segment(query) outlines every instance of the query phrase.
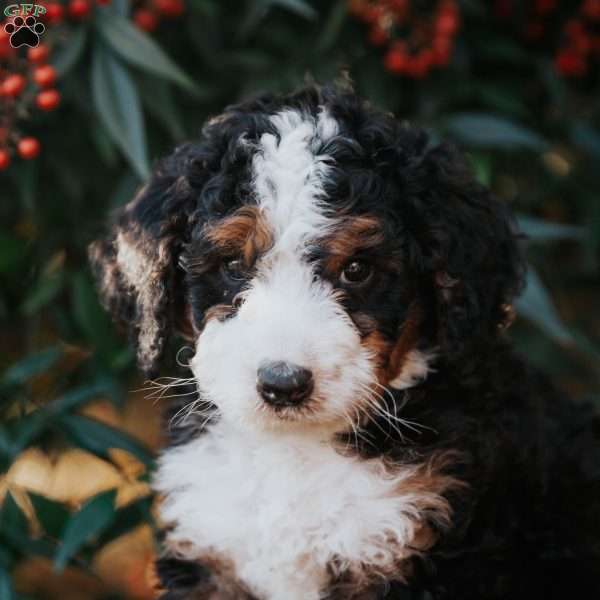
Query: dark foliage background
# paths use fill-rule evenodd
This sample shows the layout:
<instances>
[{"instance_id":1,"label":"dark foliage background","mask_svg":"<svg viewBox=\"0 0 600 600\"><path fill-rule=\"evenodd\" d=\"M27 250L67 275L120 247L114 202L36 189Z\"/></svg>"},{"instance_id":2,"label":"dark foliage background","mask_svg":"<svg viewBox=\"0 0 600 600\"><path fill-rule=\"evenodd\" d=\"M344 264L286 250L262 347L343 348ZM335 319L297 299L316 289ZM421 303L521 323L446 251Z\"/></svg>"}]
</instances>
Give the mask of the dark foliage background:
<instances>
[{"instance_id":1,"label":"dark foliage background","mask_svg":"<svg viewBox=\"0 0 600 600\"><path fill-rule=\"evenodd\" d=\"M30 80L33 66L24 53L7 51L6 36L0 39L0 83L17 71L29 81L19 97L0 96L0 150L9 151L11 163L0 175L0 598L153 598L153 500L147 486L154 450L161 444L157 418L163 401L139 391L132 354L98 305L86 262L86 245L98 234L109 211L127 201L147 174L154 159L198 132L204 119L231 103L261 90L288 91L308 81L328 82L348 72L359 93L403 118L423 125L436 137L452 138L466 150L477 176L515 210L525 234L531 266L527 289L516 307L519 316L511 331L517 347L578 401L598 401L600 341L600 201L599 2L522 2L465 0L454 4L447 60L428 72L396 72L404 48L397 41L411 33L411 21L391 22L389 11L409 8L427 20L445 1L188 0L103 2L74 10L72 1L60 5L66 14L48 22L44 36L62 99L56 110L35 110L36 87ZM38 159L21 160L13 147L24 136L36 137L43 147ZM162 16L151 35L139 14L140 10Z\"/></svg>"}]
</instances>

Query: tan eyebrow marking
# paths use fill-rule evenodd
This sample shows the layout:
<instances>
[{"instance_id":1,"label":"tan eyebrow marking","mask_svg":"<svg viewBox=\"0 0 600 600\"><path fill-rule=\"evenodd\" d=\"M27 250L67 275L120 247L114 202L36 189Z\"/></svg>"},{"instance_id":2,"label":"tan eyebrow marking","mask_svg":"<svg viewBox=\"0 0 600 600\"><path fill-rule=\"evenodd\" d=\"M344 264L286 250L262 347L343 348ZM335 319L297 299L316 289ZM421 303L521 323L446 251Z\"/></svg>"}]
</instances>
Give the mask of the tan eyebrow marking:
<instances>
[{"instance_id":1,"label":"tan eyebrow marking","mask_svg":"<svg viewBox=\"0 0 600 600\"><path fill-rule=\"evenodd\" d=\"M372 215L360 215L362 216L347 217L343 218L330 234L324 239L323 246L328 256L325 261L325 269L330 272L338 272L347 260L359 251L379 246L384 242L384 236L380 220Z\"/></svg>"},{"instance_id":2,"label":"tan eyebrow marking","mask_svg":"<svg viewBox=\"0 0 600 600\"><path fill-rule=\"evenodd\" d=\"M246 265L251 266L259 255L271 248L273 244L273 237L267 221L258 208L253 206L243 206L233 214L216 224L207 227L207 238L226 253L234 254L243 258Z\"/></svg>"}]
</instances>

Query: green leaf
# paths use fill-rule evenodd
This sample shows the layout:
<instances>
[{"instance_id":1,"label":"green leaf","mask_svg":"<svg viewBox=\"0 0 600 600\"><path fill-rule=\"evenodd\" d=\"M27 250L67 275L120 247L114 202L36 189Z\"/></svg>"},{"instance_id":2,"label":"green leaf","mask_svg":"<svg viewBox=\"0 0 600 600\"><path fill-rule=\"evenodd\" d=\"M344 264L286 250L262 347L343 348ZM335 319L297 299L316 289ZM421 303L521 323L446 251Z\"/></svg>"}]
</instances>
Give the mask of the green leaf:
<instances>
[{"instance_id":1,"label":"green leaf","mask_svg":"<svg viewBox=\"0 0 600 600\"><path fill-rule=\"evenodd\" d=\"M348 15L348 9L347 0L338 0L331 9L328 17L322 29L316 45L316 52L321 53L329 50L335 43L339 36Z\"/></svg>"},{"instance_id":2,"label":"green leaf","mask_svg":"<svg viewBox=\"0 0 600 600\"><path fill-rule=\"evenodd\" d=\"M517 218L520 230L533 242L542 242L564 240L581 240L585 238L585 229L581 227L556 223L520 214Z\"/></svg>"},{"instance_id":3,"label":"green leaf","mask_svg":"<svg viewBox=\"0 0 600 600\"><path fill-rule=\"evenodd\" d=\"M570 332L563 323L555 307L547 290L536 271L529 265L526 282L526 286L524 292L516 301L516 309L519 314L539 327L549 336L556 341L562 344L573 344L574 340Z\"/></svg>"},{"instance_id":4,"label":"green leaf","mask_svg":"<svg viewBox=\"0 0 600 600\"><path fill-rule=\"evenodd\" d=\"M0 600L16 600L16 596L12 585L12 581L9 573L0 565Z\"/></svg>"},{"instance_id":5,"label":"green leaf","mask_svg":"<svg viewBox=\"0 0 600 600\"><path fill-rule=\"evenodd\" d=\"M61 44L56 52L53 53L51 62L57 73L58 77L63 77L72 69L83 54L85 48L87 37L87 28L80 26L78 27L70 28L68 42L69 43Z\"/></svg>"},{"instance_id":6,"label":"green leaf","mask_svg":"<svg viewBox=\"0 0 600 600\"><path fill-rule=\"evenodd\" d=\"M171 88L168 82L144 77L139 79L139 86L143 103L145 104L151 114L159 121L163 123L174 140L181 140L184 136L184 128L181 120L180 111L176 104Z\"/></svg>"},{"instance_id":7,"label":"green leaf","mask_svg":"<svg viewBox=\"0 0 600 600\"><path fill-rule=\"evenodd\" d=\"M127 158L132 166L142 179L148 178L150 171L146 143L146 137L139 95L127 70L123 65L105 46L99 44L95 46L92 65L92 85L94 104L102 122L113 140Z\"/></svg>"},{"instance_id":8,"label":"green leaf","mask_svg":"<svg viewBox=\"0 0 600 600\"><path fill-rule=\"evenodd\" d=\"M113 14L102 14L94 21L100 34L114 52L130 64L164 79L171 81L193 93L199 93L197 86L161 48L152 38L138 28L134 26L127 20Z\"/></svg>"},{"instance_id":9,"label":"green leaf","mask_svg":"<svg viewBox=\"0 0 600 600\"><path fill-rule=\"evenodd\" d=\"M44 496L29 492L29 496L35 511L36 516L46 534L54 538L59 538L70 516L70 512L62 503L49 499Z\"/></svg>"},{"instance_id":10,"label":"green leaf","mask_svg":"<svg viewBox=\"0 0 600 600\"><path fill-rule=\"evenodd\" d=\"M27 246L26 242L11 235L0 233L0 273L14 271L22 261L25 255Z\"/></svg>"},{"instance_id":11,"label":"green leaf","mask_svg":"<svg viewBox=\"0 0 600 600\"><path fill-rule=\"evenodd\" d=\"M74 316L77 324L88 342L95 346L99 356L106 363L110 362L111 357L120 347L108 313L101 307L96 290L87 272L82 271L74 274L71 294Z\"/></svg>"},{"instance_id":12,"label":"green leaf","mask_svg":"<svg viewBox=\"0 0 600 600\"><path fill-rule=\"evenodd\" d=\"M313 7L303 0L269 0L269 3L274 6L278 6L287 9L287 10L307 19L311 20L317 18L317 13Z\"/></svg>"},{"instance_id":13,"label":"green leaf","mask_svg":"<svg viewBox=\"0 0 600 600\"><path fill-rule=\"evenodd\" d=\"M248 3L248 9L241 25L240 30L242 37L249 35L260 23L267 15L273 7L278 6L307 19L315 19L317 15L316 11L308 4L302 0L254 0Z\"/></svg>"},{"instance_id":14,"label":"green leaf","mask_svg":"<svg viewBox=\"0 0 600 600\"><path fill-rule=\"evenodd\" d=\"M73 411L94 399L111 392L112 390L108 381L99 380L94 383L73 389L54 401L48 405L47 410L51 415L59 415Z\"/></svg>"},{"instance_id":15,"label":"green leaf","mask_svg":"<svg viewBox=\"0 0 600 600\"><path fill-rule=\"evenodd\" d=\"M62 350L58 347L50 347L38 353L28 356L24 359L14 364L5 371L0 379L0 385L4 386L11 385L19 385L24 383L31 378L44 372L53 366L62 355Z\"/></svg>"},{"instance_id":16,"label":"green leaf","mask_svg":"<svg viewBox=\"0 0 600 600\"><path fill-rule=\"evenodd\" d=\"M102 534L98 540L98 545L104 545L142 524L152 523L152 516L151 511L152 501L150 497L144 497L118 510L114 520L109 528Z\"/></svg>"},{"instance_id":17,"label":"green leaf","mask_svg":"<svg viewBox=\"0 0 600 600\"><path fill-rule=\"evenodd\" d=\"M23 513L10 492L8 492L5 497L0 510L0 532L4 534L9 533L13 535L26 535L28 530L28 524L26 516Z\"/></svg>"},{"instance_id":18,"label":"green leaf","mask_svg":"<svg viewBox=\"0 0 600 600\"><path fill-rule=\"evenodd\" d=\"M65 415L60 418L60 423L66 432L79 446L92 452L104 458L108 457L108 450L115 448L122 449L132 454L146 465L152 465L152 458L148 450L131 437L112 427L93 419L78 415Z\"/></svg>"},{"instance_id":19,"label":"green leaf","mask_svg":"<svg viewBox=\"0 0 600 600\"><path fill-rule=\"evenodd\" d=\"M445 130L463 142L476 147L510 149L522 148L539 151L547 148L547 143L540 135L533 131L509 120L492 114L482 113L461 113L450 116L445 122Z\"/></svg>"},{"instance_id":20,"label":"green leaf","mask_svg":"<svg viewBox=\"0 0 600 600\"><path fill-rule=\"evenodd\" d=\"M571 128L570 134L572 142L596 158L596 159L600 159L600 133L588 124L582 121L575 121Z\"/></svg>"},{"instance_id":21,"label":"green leaf","mask_svg":"<svg viewBox=\"0 0 600 600\"><path fill-rule=\"evenodd\" d=\"M62 571L67 565L69 561L81 547L108 527L115 517L116 513L114 503L116 496L116 490L110 490L96 496L89 501L76 513L71 517L66 526L62 538L62 543L55 557L54 566L57 571Z\"/></svg>"},{"instance_id":22,"label":"green leaf","mask_svg":"<svg viewBox=\"0 0 600 600\"><path fill-rule=\"evenodd\" d=\"M47 276L43 276L36 284L26 298L21 307L21 311L24 315L31 316L49 304L63 289L65 281L64 273L60 272Z\"/></svg>"}]
</instances>

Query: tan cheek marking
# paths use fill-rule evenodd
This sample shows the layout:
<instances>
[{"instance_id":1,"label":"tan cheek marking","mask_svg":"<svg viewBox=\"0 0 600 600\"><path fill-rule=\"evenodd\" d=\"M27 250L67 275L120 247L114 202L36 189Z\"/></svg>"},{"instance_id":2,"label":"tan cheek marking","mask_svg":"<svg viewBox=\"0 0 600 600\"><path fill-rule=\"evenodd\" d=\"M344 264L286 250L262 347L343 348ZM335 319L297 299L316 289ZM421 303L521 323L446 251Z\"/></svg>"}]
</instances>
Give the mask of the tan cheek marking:
<instances>
[{"instance_id":1,"label":"tan cheek marking","mask_svg":"<svg viewBox=\"0 0 600 600\"><path fill-rule=\"evenodd\" d=\"M421 322L421 310L415 306L409 310L408 316L396 341L391 341L385 338L380 332L375 329L369 332L362 341L363 346L370 350L374 357L374 367L379 384L386 385L400 375L409 354L417 345L419 334L419 326ZM368 324L369 316L355 316L355 321L358 327L360 322Z\"/></svg>"},{"instance_id":2,"label":"tan cheek marking","mask_svg":"<svg viewBox=\"0 0 600 600\"><path fill-rule=\"evenodd\" d=\"M419 338L419 329L422 319L422 312L418 306L413 305L410 309L406 320L402 328L402 331L391 352L387 369L385 385L400 375L409 354L417 345Z\"/></svg>"},{"instance_id":3,"label":"tan cheek marking","mask_svg":"<svg viewBox=\"0 0 600 600\"><path fill-rule=\"evenodd\" d=\"M242 257L247 265L251 266L255 261L257 256L267 251L273 245L273 238L267 222L257 207L246 206L239 209L233 214L219 223L208 228L207 233L209 240L225 252Z\"/></svg>"}]
</instances>

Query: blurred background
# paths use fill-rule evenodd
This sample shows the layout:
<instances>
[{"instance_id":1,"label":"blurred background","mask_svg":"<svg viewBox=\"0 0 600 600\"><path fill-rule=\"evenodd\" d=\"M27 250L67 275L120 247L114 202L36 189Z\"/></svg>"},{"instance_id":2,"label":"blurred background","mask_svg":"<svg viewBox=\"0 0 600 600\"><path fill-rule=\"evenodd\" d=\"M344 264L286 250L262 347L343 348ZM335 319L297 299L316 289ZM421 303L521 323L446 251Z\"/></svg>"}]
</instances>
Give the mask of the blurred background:
<instances>
[{"instance_id":1,"label":"blurred background","mask_svg":"<svg viewBox=\"0 0 600 600\"><path fill-rule=\"evenodd\" d=\"M154 500L148 487L155 451L161 446L160 413L167 399L136 375L133 354L98 304L86 262L86 245L100 232L109 212L127 201L148 174L154 160L185 139L196 136L204 120L231 103L261 91L289 91L307 81L330 82L344 73L351 77L358 92L399 117L423 125L436 138L452 138L464 149L478 178L514 209L526 238L530 269L526 291L516 305L518 317L510 332L518 349L577 401L600 403L600 0L55 0L38 2L39 46L12 48L4 24L14 22L15 4L2 0L0 36L0 599L149 599L155 597L152 560L155 550Z\"/></svg>"}]
</instances>

